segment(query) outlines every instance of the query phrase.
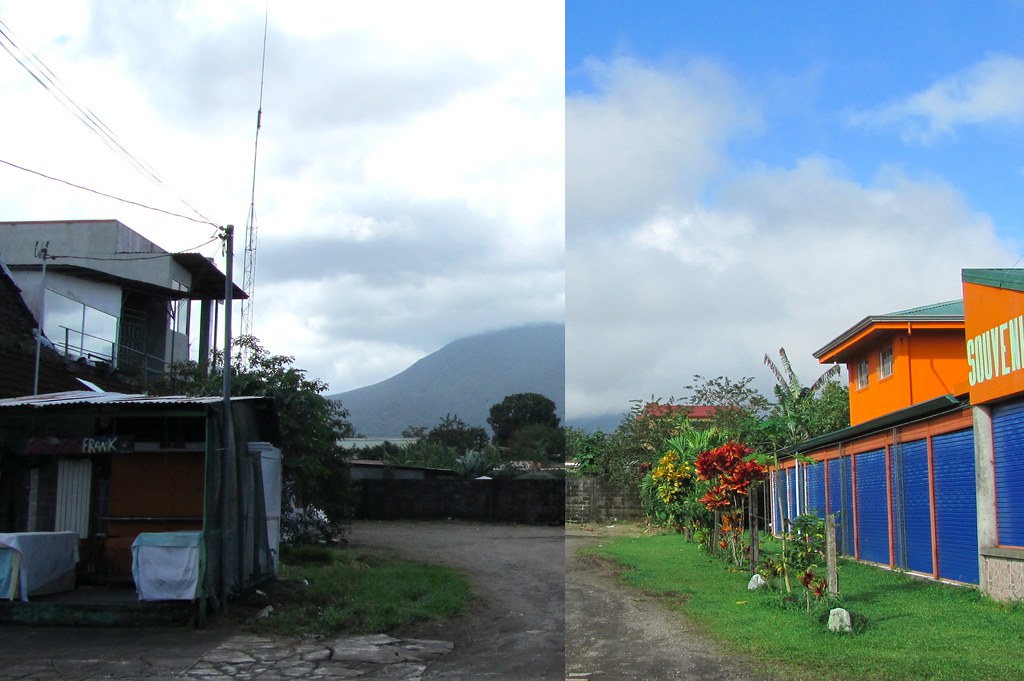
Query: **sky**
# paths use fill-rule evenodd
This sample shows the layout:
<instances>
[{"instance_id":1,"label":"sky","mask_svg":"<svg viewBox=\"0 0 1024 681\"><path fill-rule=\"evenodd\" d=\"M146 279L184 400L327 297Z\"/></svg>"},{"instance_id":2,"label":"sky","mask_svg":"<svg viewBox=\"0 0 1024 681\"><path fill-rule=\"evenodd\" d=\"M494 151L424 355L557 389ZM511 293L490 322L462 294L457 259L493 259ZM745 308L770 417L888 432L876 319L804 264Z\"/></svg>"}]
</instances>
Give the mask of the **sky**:
<instances>
[{"instance_id":1,"label":"sky","mask_svg":"<svg viewBox=\"0 0 1024 681\"><path fill-rule=\"evenodd\" d=\"M961 298L961 269L1019 266L1024 252L1024 5L1018 0L988 2L715 2L568 0L565 19L567 412L569 419L628 411L631 399L687 399L693 375L752 379L768 395L775 381L762 359L784 348L805 385L825 371L812 354L865 317Z\"/></svg>"},{"instance_id":2,"label":"sky","mask_svg":"<svg viewBox=\"0 0 1024 681\"><path fill-rule=\"evenodd\" d=\"M363 2L198 0L176 2L0 0L0 27L49 71L72 102L102 121L132 158L145 163L162 181L157 184L109 147L4 50L0 56L0 221L116 219L169 251L198 251L225 265L215 225L235 225L235 282L244 284L245 230L252 206L257 234L251 331L269 352L295 357L295 365L336 393L380 382L457 338L520 325L564 321L564 7L544 0L485 3L452 0ZM9 164L183 216L175 217L48 180Z\"/></svg>"},{"instance_id":3,"label":"sky","mask_svg":"<svg viewBox=\"0 0 1024 681\"><path fill-rule=\"evenodd\" d=\"M296 365L337 393L383 381L454 339L521 324L565 321L567 417L622 414L634 399L685 397L693 375L751 377L768 393L773 378L761 359L783 347L806 383L823 371L811 354L864 317L959 298L962 268L1019 266L1024 250L1024 7L1020 0L889 2L678 2L669 0L489 2L164 1L0 0L4 29L51 71L75 102L93 113L164 180L159 187L108 148L3 50L0 55L0 220L117 219L168 250L198 251L224 262L211 223L236 225L236 282L242 285L244 230L253 196L258 233L252 331L270 352L294 356ZM13 164L150 206L201 218L196 223L73 188L6 165ZM254 154L265 17L268 22L258 154Z\"/></svg>"}]
</instances>

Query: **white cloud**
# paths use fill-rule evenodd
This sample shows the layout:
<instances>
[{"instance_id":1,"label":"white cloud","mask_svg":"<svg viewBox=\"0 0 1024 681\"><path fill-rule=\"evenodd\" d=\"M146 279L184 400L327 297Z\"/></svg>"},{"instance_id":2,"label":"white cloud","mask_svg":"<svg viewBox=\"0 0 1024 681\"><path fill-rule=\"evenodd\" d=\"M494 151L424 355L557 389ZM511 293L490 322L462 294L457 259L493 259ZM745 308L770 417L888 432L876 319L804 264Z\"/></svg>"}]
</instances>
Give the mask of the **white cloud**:
<instances>
[{"instance_id":1,"label":"white cloud","mask_svg":"<svg viewBox=\"0 0 1024 681\"><path fill-rule=\"evenodd\" d=\"M633 220L651 208L678 201L697 201L708 177L722 166L721 147L731 134L759 125L759 117L744 104L732 79L721 69L708 61L695 61L676 71L663 71L622 57L608 62L588 61L585 70L600 89L600 95L578 94L566 98L566 200L571 209L567 215L568 238L572 239L578 230L598 228Z\"/></svg>"},{"instance_id":2,"label":"white cloud","mask_svg":"<svg viewBox=\"0 0 1024 681\"><path fill-rule=\"evenodd\" d=\"M567 411L569 417L625 412L631 399L684 397L692 375L754 377L761 390L769 391L773 381L761 358L785 346L799 376L813 381L822 371L811 353L863 317L961 297L960 269L1012 265L1014 247L997 238L990 218L972 209L958 190L936 178L911 177L896 167L882 167L869 184L845 178L842 165L823 157L802 158L790 166L739 170L725 152L727 140L747 130L741 123L717 129L721 143L677 148L683 157L648 167L644 177L663 190L655 203L642 191L585 172L573 178L586 154L576 158L570 145L568 183L578 186L567 205ZM656 126L650 127L649 102L666 89L683 88L708 107L707 119L734 121L735 104L712 87L708 98L685 71L645 79L653 94L633 83L629 101L614 77L586 99L584 109L568 102L567 136L571 139L580 114L585 134L616 149L630 140L637 124L645 126L653 139L659 138ZM589 198L600 194L604 205L618 205L624 218L613 228L594 230L576 214L590 215ZM692 118L688 123L666 117L672 136L701 139L709 120ZM714 199L693 199L713 183ZM724 111L716 117L713 101Z\"/></svg>"},{"instance_id":3,"label":"white cloud","mask_svg":"<svg viewBox=\"0 0 1024 681\"><path fill-rule=\"evenodd\" d=\"M641 225L634 233L634 243L639 247L661 251L674 255L683 266L706 268L713 272L720 273L740 260L745 239L753 234L755 228L747 216L741 213L727 215L720 212L709 211L698 205L686 210L675 210L663 209L649 221Z\"/></svg>"},{"instance_id":4,"label":"white cloud","mask_svg":"<svg viewBox=\"0 0 1024 681\"><path fill-rule=\"evenodd\" d=\"M899 129L904 140L928 143L940 137L954 135L958 127L1002 123L1020 125L1024 120L1024 59L1008 55L994 55L968 68L940 80L928 88L895 102L852 115L851 120L854 124L870 127L893 127Z\"/></svg>"},{"instance_id":5,"label":"white cloud","mask_svg":"<svg viewBox=\"0 0 1024 681\"><path fill-rule=\"evenodd\" d=\"M256 179L257 248L253 332L271 352L296 356L296 365L340 391L383 380L451 340L483 331L530 322L562 321L564 309L564 9L547 2L326 3L301 0L270 4L265 86ZM62 5L0 1L0 16L121 139L127 148L153 165L176 192L218 223L236 225L236 281L241 282L244 228L249 209L265 3L246 0L144 3L108 1ZM11 60L0 59L0 100L19 104L0 108L0 128L6 131L1 158L153 206L187 212L174 197L143 180L71 118ZM0 166L3 220L116 218L171 251L205 242L213 230L87 194Z\"/></svg>"}]
</instances>

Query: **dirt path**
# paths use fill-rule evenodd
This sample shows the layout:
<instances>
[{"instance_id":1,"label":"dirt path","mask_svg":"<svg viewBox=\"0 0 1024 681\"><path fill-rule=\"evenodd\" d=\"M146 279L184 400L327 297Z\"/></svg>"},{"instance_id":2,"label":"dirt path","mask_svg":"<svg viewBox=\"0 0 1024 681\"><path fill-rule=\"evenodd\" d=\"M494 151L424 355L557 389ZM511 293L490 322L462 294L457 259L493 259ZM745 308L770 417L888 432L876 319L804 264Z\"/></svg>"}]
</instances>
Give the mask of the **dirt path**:
<instances>
[{"instance_id":1,"label":"dirt path","mask_svg":"<svg viewBox=\"0 0 1024 681\"><path fill-rule=\"evenodd\" d=\"M424 680L464 681L487 679L514 681L559 681L564 678L565 621L564 616L565 559L563 527L500 525L459 522L359 522L355 523L350 540L353 546L383 547L401 557L456 567L467 574L478 597L466 615L445 623L412 627L400 633L407 636L454 641L455 651L430 665Z\"/></svg>"},{"instance_id":2,"label":"dirt path","mask_svg":"<svg viewBox=\"0 0 1024 681\"><path fill-rule=\"evenodd\" d=\"M589 543L598 543L636 528L541 527L453 522L360 522L355 523L350 540L353 546L381 548L400 557L456 567L467 574L478 596L467 614L449 622L407 628L400 635L454 641L454 653L430 664L424 680L463 681L494 678L503 681L556 681L569 678L602 681L653 681L677 679L764 681L726 659L715 647L695 635L682 616L668 609L659 598L630 590L618 580L614 566L601 560L579 558L578 550Z\"/></svg>"},{"instance_id":3,"label":"dirt path","mask_svg":"<svg viewBox=\"0 0 1024 681\"><path fill-rule=\"evenodd\" d=\"M593 558L581 558L577 552L584 546L610 540L612 536L624 532L620 529L569 527L565 536L566 677L592 679L596 681L655 681L665 679L682 679L763 681L757 676L727 660L713 645L697 636L682 616L666 608L659 598L628 589L617 579L615 566Z\"/></svg>"}]
</instances>

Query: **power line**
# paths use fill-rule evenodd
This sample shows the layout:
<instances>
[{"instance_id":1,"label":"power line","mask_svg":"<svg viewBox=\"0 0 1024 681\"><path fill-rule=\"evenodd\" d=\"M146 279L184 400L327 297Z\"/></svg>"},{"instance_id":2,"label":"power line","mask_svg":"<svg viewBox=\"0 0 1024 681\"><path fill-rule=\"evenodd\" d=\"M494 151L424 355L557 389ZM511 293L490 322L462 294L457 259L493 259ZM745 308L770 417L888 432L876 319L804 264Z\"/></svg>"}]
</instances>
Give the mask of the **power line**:
<instances>
[{"instance_id":1,"label":"power line","mask_svg":"<svg viewBox=\"0 0 1024 681\"><path fill-rule=\"evenodd\" d=\"M64 89L60 80L33 52L18 45L10 28L0 19L0 45L31 77L60 103L64 108L101 139L106 146L124 159L138 172L173 196L195 214L201 217L204 224L214 224L210 219L179 195L172 191L151 165L129 152L121 142L115 133L91 110L78 104Z\"/></svg>"},{"instance_id":2,"label":"power line","mask_svg":"<svg viewBox=\"0 0 1024 681\"><path fill-rule=\"evenodd\" d=\"M210 225L219 228L219 225L206 219L200 219L166 210L154 207L93 189L37 171L27 168L6 160L0 159L0 163L25 172L78 189L108 198L156 212L202 224Z\"/></svg>"}]
</instances>

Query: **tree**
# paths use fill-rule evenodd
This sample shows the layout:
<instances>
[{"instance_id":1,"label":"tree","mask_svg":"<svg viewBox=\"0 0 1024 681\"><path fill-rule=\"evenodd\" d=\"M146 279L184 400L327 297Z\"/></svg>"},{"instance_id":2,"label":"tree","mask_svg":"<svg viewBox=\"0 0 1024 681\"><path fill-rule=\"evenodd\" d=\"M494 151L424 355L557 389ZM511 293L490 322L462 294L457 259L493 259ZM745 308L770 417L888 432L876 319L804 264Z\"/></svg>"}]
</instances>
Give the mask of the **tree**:
<instances>
[{"instance_id":1,"label":"tree","mask_svg":"<svg viewBox=\"0 0 1024 681\"><path fill-rule=\"evenodd\" d=\"M456 415L448 414L425 436L424 441L443 445L455 449L460 456L469 451L482 449L487 446L489 439L485 429L481 427L473 427L468 425Z\"/></svg>"},{"instance_id":2,"label":"tree","mask_svg":"<svg viewBox=\"0 0 1024 681\"><path fill-rule=\"evenodd\" d=\"M404 438L408 438L423 439L429 431L429 428L425 426L413 426L411 425L402 431L401 436Z\"/></svg>"},{"instance_id":3,"label":"tree","mask_svg":"<svg viewBox=\"0 0 1024 681\"><path fill-rule=\"evenodd\" d=\"M529 460L544 463L565 461L565 436L563 429L539 424L529 424L516 431L510 438L508 446L511 451L509 458L516 460Z\"/></svg>"},{"instance_id":4,"label":"tree","mask_svg":"<svg viewBox=\"0 0 1024 681\"><path fill-rule=\"evenodd\" d=\"M566 460L576 463L575 470L582 475L595 475L608 477L608 472L605 466L608 456L609 436L600 429L592 433L588 433L579 428L565 427L563 430Z\"/></svg>"},{"instance_id":5,"label":"tree","mask_svg":"<svg viewBox=\"0 0 1024 681\"><path fill-rule=\"evenodd\" d=\"M631 400L631 410L623 416L621 422L608 437L589 443L600 446L592 450L590 468L613 482L634 487L639 486L647 473L660 458L667 440L680 434L688 422L687 409L674 404L671 398L666 405L652 396L650 400ZM573 446L578 447L580 441L574 440Z\"/></svg>"},{"instance_id":6,"label":"tree","mask_svg":"<svg viewBox=\"0 0 1024 681\"><path fill-rule=\"evenodd\" d=\"M768 399L755 388L750 385L753 381L753 377L745 377L736 381L724 376L709 379L700 375L693 375L693 384L685 387L691 392L690 404L716 407L710 422L725 438L745 443L757 449L764 440L761 423L770 411L771 405Z\"/></svg>"},{"instance_id":7,"label":"tree","mask_svg":"<svg viewBox=\"0 0 1024 681\"><path fill-rule=\"evenodd\" d=\"M561 422L556 413L556 405L552 400L538 393L517 393L506 397L500 402L491 406L487 421L493 430L495 444L505 447L516 432L528 425L537 425L558 428Z\"/></svg>"},{"instance_id":8,"label":"tree","mask_svg":"<svg viewBox=\"0 0 1024 681\"><path fill-rule=\"evenodd\" d=\"M283 355L272 355L263 348L255 337L246 335L236 338L232 345L236 354L232 359L231 396L265 396L274 398L278 413L282 443L282 475L285 486L304 503L318 507L337 523L349 515L351 499L346 490L348 478L347 451L337 443L339 439L355 435L347 411L340 402L321 396L329 387L324 381L306 378L305 371L292 366L295 358ZM190 396L214 396L223 393L223 353L214 353L210 373L204 373L195 362L176 363L170 367L165 377L152 391L156 394L182 394Z\"/></svg>"},{"instance_id":9,"label":"tree","mask_svg":"<svg viewBox=\"0 0 1024 681\"><path fill-rule=\"evenodd\" d=\"M836 364L824 372L809 386L803 386L792 367L784 348L779 348L780 364L778 365L766 354L763 362L772 370L777 382L774 391L776 402L772 408L771 417L780 420L784 441L777 443L783 447L797 445L813 437L837 430L849 425L849 408L848 389L836 380L841 368Z\"/></svg>"}]
</instances>

